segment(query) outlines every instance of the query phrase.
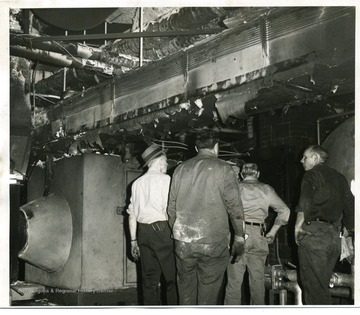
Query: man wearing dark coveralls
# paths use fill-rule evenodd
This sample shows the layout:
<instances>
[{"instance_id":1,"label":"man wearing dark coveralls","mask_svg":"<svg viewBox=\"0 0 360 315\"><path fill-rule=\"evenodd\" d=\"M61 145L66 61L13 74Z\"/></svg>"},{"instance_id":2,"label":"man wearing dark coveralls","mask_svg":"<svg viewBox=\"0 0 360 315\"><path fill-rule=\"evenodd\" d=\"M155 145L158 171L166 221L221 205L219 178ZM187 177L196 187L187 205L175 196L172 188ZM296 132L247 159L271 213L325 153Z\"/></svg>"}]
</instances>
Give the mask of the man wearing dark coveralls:
<instances>
[{"instance_id":1,"label":"man wearing dark coveralls","mask_svg":"<svg viewBox=\"0 0 360 315\"><path fill-rule=\"evenodd\" d=\"M219 150L219 138L216 132L209 130L205 130L197 135L196 143L197 155L179 165L174 172L170 189L168 209L169 221L175 241L175 251L177 270L177 279L180 305L214 305L218 303L218 299L224 275L229 259L229 248L230 236L229 217L235 232L235 237L232 247L232 253L237 261L243 252L245 243L244 234L244 218L243 209L238 189L237 177L231 166L223 160L217 158Z\"/></svg>"},{"instance_id":2,"label":"man wearing dark coveralls","mask_svg":"<svg viewBox=\"0 0 360 315\"><path fill-rule=\"evenodd\" d=\"M146 149L142 155L145 165L149 168L147 172L139 178L132 184L130 204L127 211L129 214L129 226L131 238L131 253L135 260L141 258L141 266L143 295L144 305L155 305L162 304L158 294L158 287L162 273L166 281L166 295L167 299L166 304L175 306L178 302L176 282L176 269L174 253L174 242L171 236L170 228L168 224L167 207L168 195L171 179L169 175L165 174L167 170L167 158L165 153L160 146L153 144Z\"/></svg>"},{"instance_id":3,"label":"man wearing dark coveralls","mask_svg":"<svg viewBox=\"0 0 360 315\"><path fill-rule=\"evenodd\" d=\"M306 172L303 177L301 185L301 193L298 205L296 210L297 216L295 227L295 240L298 246L298 250L300 273L300 283L303 294L304 304L311 305L331 305L331 294L329 288L330 279L334 268L340 255L341 245L340 232L343 225L350 234L354 232L354 199L346 179L343 175L325 164L328 158L328 152L322 147L318 145L312 145L305 150L301 162Z\"/></svg>"}]
</instances>

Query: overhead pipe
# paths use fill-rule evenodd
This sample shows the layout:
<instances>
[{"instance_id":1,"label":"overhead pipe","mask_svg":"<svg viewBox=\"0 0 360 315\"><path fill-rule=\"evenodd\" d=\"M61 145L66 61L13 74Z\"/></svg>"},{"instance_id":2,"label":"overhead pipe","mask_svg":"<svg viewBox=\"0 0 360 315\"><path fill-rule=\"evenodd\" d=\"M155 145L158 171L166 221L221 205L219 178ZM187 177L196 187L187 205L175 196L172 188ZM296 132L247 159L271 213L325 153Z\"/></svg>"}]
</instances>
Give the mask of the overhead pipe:
<instances>
[{"instance_id":1,"label":"overhead pipe","mask_svg":"<svg viewBox=\"0 0 360 315\"><path fill-rule=\"evenodd\" d=\"M139 37L139 67L142 67L143 63L143 36ZM139 9L139 19L140 33L144 32L143 31L143 9L141 6Z\"/></svg>"},{"instance_id":2,"label":"overhead pipe","mask_svg":"<svg viewBox=\"0 0 360 315\"><path fill-rule=\"evenodd\" d=\"M67 51L67 55L85 59L94 60L118 67L123 66L129 68L134 68L138 66L139 62L137 57L126 55L124 54L120 55L115 53L109 52L103 48L93 47L79 43L66 43L62 42L61 44L55 41L48 41L42 42L34 41L32 40L38 36L32 35L28 35L10 34L10 46L17 46L26 47L30 49L38 49L42 51L46 51L60 54L62 55ZM149 60L145 61L149 63Z\"/></svg>"},{"instance_id":3,"label":"overhead pipe","mask_svg":"<svg viewBox=\"0 0 360 315\"><path fill-rule=\"evenodd\" d=\"M10 55L24 58L34 60L50 63L63 67L72 67L91 70L95 70L107 74L112 74L114 70L112 66L96 60L92 60L76 57L74 57L53 52L36 49L32 49L21 46L10 46Z\"/></svg>"}]
</instances>

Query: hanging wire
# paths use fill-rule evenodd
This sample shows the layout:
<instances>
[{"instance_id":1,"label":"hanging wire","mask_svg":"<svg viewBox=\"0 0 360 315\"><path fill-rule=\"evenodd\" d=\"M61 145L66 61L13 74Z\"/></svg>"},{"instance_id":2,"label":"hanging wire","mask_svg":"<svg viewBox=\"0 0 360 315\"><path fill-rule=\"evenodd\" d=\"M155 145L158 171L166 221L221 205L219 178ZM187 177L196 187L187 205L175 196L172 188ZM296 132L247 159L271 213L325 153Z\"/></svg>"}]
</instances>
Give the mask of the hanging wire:
<instances>
[{"instance_id":1,"label":"hanging wire","mask_svg":"<svg viewBox=\"0 0 360 315\"><path fill-rule=\"evenodd\" d=\"M180 142L164 140L153 139L152 143L160 145L164 148L171 149L177 149L188 150L188 145L185 144Z\"/></svg>"}]
</instances>

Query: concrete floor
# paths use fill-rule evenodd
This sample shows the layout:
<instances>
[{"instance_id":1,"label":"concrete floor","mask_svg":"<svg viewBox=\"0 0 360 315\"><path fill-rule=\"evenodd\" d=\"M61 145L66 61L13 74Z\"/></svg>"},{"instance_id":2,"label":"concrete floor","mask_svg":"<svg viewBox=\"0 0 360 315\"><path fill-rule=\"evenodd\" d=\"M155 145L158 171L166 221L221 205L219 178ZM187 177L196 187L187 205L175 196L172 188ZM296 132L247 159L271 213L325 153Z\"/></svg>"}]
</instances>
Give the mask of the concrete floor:
<instances>
[{"instance_id":1,"label":"concrete floor","mask_svg":"<svg viewBox=\"0 0 360 315\"><path fill-rule=\"evenodd\" d=\"M53 293L41 294L32 299L12 301L11 306L17 307L58 306L121 306L135 306L139 305L138 292L136 288L129 288L110 293L62 293Z\"/></svg>"},{"instance_id":2,"label":"concrete floor","mask_svg":"<svg viewBox=\"0 0 360 315\"><path fill-rule=\"evenodd\" d=\"M139 301L139 293L137 288L128 288L109 293L66 293L55 293L55 292L44 294L40 294L30 299L12 301L10 306L17 307L58 307L66 306L64 307L80 307L84 306L88 307L95 306L107 307L126 306L138 306L142 305ZM334 298L333 305L353 305L354 301L347 298ZM294 305L293 296L291 292L288 291L286 305ZM242 305L249 305L248 296L247 294L243 294L243 298ZM279 302L275 296L275 304L279 305ZM246 293L246 289L244 293Z\"/></svg>"}]
</instances>

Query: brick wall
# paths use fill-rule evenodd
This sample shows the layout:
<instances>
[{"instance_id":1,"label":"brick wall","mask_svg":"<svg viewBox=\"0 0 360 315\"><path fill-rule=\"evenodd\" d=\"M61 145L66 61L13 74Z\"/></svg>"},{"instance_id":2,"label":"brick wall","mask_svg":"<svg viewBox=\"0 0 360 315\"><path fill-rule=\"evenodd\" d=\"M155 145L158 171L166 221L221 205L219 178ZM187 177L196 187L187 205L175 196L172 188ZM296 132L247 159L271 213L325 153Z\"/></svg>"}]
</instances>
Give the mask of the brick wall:
<instances>
[{"instance_id":1,"label":"brick wall","mask_svg":"<svg viewBox=\"0 0 360 315\"><path fill-rule=\"evenodd\" d=\"M258 148L264 148L285 145L291 145L300 146L316 142L316 125L317 113L312 108L306 107L290 107L286 113L282 111L264 113L259 115L256 122L257 126L256 127L258 139Z\"/></svg>"},{"instance_id":2,"label":"brick wall","mask_svg":"<svg viewBox=\"0 0 360 315\"><path fill-rule=\"evenodd\" d=\"M260 168L260 176L259 180L272 186L278 194L290 208L291 212L290 219L288 225L281 228L277 235L277 240L269 246L269 252L267 263L271 265L281 264L285 264L289 261L294 264L297 264L297 248L294 242L294 225L296 217L295 209L299 196L301 179L303 174L303 170L300 161L304 149L309 145L317 143L317 126L316 122L319 117L325 116L323 107L313 104L308 106L291 107L286 112L280 111L263 113L257 116L254 121L257 140L257 147L251 158L253 161L257 162ZM270 215L269 218L270 227L272 223Z\"/></svg>"}]
</instances>

